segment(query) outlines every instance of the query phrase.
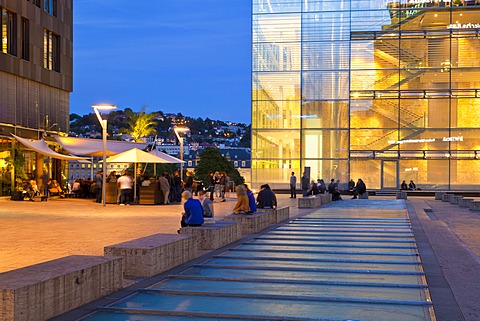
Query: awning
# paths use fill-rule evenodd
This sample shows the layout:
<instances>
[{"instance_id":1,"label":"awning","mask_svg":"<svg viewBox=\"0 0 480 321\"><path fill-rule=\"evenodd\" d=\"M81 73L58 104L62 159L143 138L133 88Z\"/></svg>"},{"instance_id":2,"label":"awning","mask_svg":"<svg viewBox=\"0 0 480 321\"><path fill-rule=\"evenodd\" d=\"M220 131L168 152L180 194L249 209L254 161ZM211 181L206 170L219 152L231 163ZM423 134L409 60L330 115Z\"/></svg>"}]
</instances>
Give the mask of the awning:
<instances>
[{"instance_id":1,"label":"awning","mask_svg":"<svg viewBox=\"0 0 480 321\"><path fill-rule=\"evenodd\" d=\"M49 148L48 146L43 139L39 140L31 140L23 138L20 137L12 134L13 137L18 141L27 147L33 150L46 156L58 159L69 160L85 160L85 158L81 157L65 155L58 153Z\"/></svg>"},{"instance_id":2,"label":"awning","mask_svg":"<svg viewBox=\"0 0 480 321\"><path fill-rule=\"evenodd\" d=\"M94 139L71 137L64 137L56 136L55 138L60 145L71 154L88 156L92 156L103 157L103 140ZM143 149L149 144L145 143L128 142L107 140L107 156L112 156L124 152L133 148Z\"/></svg>"},{"instance_id":3,"label":"awning","mask_svg":"<svg viewBox=\"0 0 480 321\"><path fill-rule=\"evenodd\" d=\"M106 162L115 163L172 163L172 162L156 156L152 154L142 151L136 148L130 150L114 156L107 158Z\"/></svg>"}]
</instances>

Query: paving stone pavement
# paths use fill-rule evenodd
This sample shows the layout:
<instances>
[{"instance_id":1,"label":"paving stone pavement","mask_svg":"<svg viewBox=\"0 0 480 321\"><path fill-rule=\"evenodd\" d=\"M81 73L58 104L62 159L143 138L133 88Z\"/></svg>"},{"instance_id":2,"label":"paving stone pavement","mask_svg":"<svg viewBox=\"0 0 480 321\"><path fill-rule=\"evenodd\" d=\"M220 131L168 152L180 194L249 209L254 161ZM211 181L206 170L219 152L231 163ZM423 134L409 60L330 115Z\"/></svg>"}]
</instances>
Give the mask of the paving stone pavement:
<instances>
[{"instance_id":1,"label":"paving stone pavement","mask_svg":"<svg viewBox=\"0 0 480 321\"><path fill-rule=\"evenodd\" d=\"M123 207L109 204L105 207L91 200L77 199L51 199L47 202L21 202L11 201L6 197L0 197L0 272L3 272L73 254L94 255L102 255L104 246L158 233L176 233L182 209L180 204L162 206L131 205ZM480 214L458 206L436 200L432 197L410 197L407 201L407 205L420 251L431 293L437 320L442 321L480 320L480 222ZM229 214L235 203L236 198L228 198L226 202L215 202L216 218L220 219ZM279 195L280 205L291 205L291 217L308 213L310 209L297 209L293 200L284 195ZM355 201L345 200L354 207Z\"/></svg>"}]
</instances>

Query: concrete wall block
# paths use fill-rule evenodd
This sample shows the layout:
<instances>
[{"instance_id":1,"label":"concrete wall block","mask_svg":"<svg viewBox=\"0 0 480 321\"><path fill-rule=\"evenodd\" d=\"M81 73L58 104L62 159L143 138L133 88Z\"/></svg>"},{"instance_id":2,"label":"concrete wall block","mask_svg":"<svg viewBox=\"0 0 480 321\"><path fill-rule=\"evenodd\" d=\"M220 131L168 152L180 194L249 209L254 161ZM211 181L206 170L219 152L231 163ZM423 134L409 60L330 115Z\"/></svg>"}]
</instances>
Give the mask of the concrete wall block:
<instances>
[{"instance_id":1,"label":"concrete wall block","mask_svg":"<svg viewBox=\"0 0 480 321\"><path fill-rule=\"evenodd\" d=\"M450 194L444 193L442 196L442 201L444 202L448 202L450 201L450 197L454 194Z\"/></svg>"},{"instance_id":2,"label":"concrete wall block","mask_svg":"<svg viewBox=\"0 0 480 321\"><path fill-rule=\"evenodd\" d=\"M110 255L119 256L123 258L124 273L126 276L147 277L155 275L182 264L197 257L197 241L196 236L189 235L167 234L157 234L129 241L105 247L103 252L106 256Z\"/></svg>"},{"instance_id":3,"label":"concrete wall block","mask_svg":"<svg viewBox=\"0 0 480 321\"><path fill-rule=\"evenodd\" d=\"M332 194L328 194L330 193L326 194L320 194L321 203L322 205L330 203L332 200Z\"/></svg>"},{"instance_id":4,"label":"concrete wall block","mask_svg":"<svg viewBox=\"0 0 480 321\"><path fill-rule=\"evenodd\" d=\"M232 214L226 217L225 220L235 221L239 221L241 224L242 234L245 235L256 233L268 227L270 219L268 212L258 212L250 215L246 214Z\"/></svg>"},{"instance_id":5,"label":"concrete wall block","mask_svg":"<svg viewBox=\"0 0 480 321\"><path fill-rule=\"evenodd\" d=\"M269 217L269 224L277 224L286 220L288 220L290 215L289 206L284 206L286 207L282 207L274 209L265 209L264 211L268 213Z\"/></svg>"},{"instance_id":6,"label":"concrete wall block","mask_svg":"<svg viewBox=\"0 0 480 321\"><path fill-rule=\"evenodd\" d=\"M435 200L443 200L443 194L446 194L443 192L435 192Z\"/></svg>"},{"instance_id":7,"label":"concrete wall block","mask_svg":"<svg viewBox=\"0 0 480 321\"><path fill-rule=\"evenodd\" d=\"M405 192L396 192L396 199L405 199L406 201L407 197L407 193Z\"/></svg>"},{"instance_id":8,"label":"concrete wall block","mask_svg":"<svg viewBox=\"0 0 480 321\"><path fill-rule=\"evenodd\" d=\"M457 205L459 204L459 200L464 197L462 196L452 195L454 196L450 196L450 204L454 204Z\"/></svg>"},{"instance_id":9,"label":"concrete wall block","mask_svg":"<svg viewBox=\"0 0 480 321\"><path fill-rule=\"evenodd\" d=\"M315 197L300 197L302 198L298 198L298 208L313 208L320 207L322 203L322 202L321 198Z\"/></svg>"},{"instance_id":10,"label":"concrete wall block","mask_svg":"<svg viewBox=\"0 0 480 321\"><path fill-rule=\"evenodd\" d=\"M7 321L30 321L45 320L59 315L99 298L119 290L123 287L123 278L122 259L118 257L76 256L70 256L34 265L0 274L0 283L2 287L0 291L0 319Z\"/></svg>"},{"instance_id":11,"label":"concrete wall block","mask_svg":"<svg viewBox=\"0 0 480 321\"><path fill-rule=\"evenodd\" d=\"M239 240L242 236L242 231L240 222L224 221L218 221L214 224L205 225L198 227L185 227L180 230L180 234L191 234L198 237L197 246L198 249L207 250L214 250Z\"/></svg>"},{"instance_id":12,"label":"concrete wall block","mask_svg":"<svg viewBox=\"0 0 480 321\"><path fill-rule=\"evenodd\" d=\"M470 210L473 211L480 211L480 201L473 201L469 203L470 207Z\"/></svg>"},{"instance_id":13,"label":"concrete wall block","mask_svg":"<svg viewBox=\"0 0 480 321\"><path fill-rule=\"evenodd\" d=\"M459 199L459 205L460 207L464 207L468 208L470 207L470 203L474 201L474 199L472 198L461 198L463 199Z\"/></svg>"}]
</instances>

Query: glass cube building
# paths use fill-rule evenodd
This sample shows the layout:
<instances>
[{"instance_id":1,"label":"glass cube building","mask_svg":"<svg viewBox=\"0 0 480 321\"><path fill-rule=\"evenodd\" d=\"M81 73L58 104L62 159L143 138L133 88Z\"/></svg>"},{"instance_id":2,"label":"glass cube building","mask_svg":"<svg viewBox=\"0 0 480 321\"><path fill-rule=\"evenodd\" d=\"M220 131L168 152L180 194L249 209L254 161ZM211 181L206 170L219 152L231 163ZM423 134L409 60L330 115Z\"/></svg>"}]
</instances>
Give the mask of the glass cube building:
<instances>
[{"instance_id":1,"label":"glass cube building","mask_svg":"<svg viewBox=\"0 0 480 321\"><path fill-rule=\"evenodd\" d=\"M253 0L252 39L252 181L259 184L268 183L276 188L287 188L292 170L299 177L306 170L311 179L338 179L344 184L351 179L363 178L369 189L397 189L403 180L412 180L423 189L458 190L479 188L480 181L480 0L412 0L408 1L352 0Z\"/></svg>"}]
</instances>

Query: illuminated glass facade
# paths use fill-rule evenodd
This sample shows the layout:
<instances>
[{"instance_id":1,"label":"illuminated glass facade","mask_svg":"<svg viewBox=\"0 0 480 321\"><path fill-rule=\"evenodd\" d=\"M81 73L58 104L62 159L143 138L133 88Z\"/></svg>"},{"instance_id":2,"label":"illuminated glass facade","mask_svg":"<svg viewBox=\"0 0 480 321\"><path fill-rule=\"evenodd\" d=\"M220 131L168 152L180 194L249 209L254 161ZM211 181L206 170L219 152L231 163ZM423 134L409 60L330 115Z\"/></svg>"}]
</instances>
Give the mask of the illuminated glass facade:
<instances>
[{"instance_id":1,"label":"illuminated glass facade","mask_svg":"<svg viewBox=\"0 0 480 321\"><path fill-rule=\"evenodd\" d=\"M338 179L345 184L350 179L362 178L370 189L398 188L403 180L413 180L423 189L444 189L457 190L479 188L480 181L480 141L480 0L456 0L452 2L428 0L392 1L366 0L253 0L252 75L252 181L259 184L267 182L277 188L287 188L291 171L300 177L305 168L309 168L311 179Z\"/></svg>"}]
</instances>

